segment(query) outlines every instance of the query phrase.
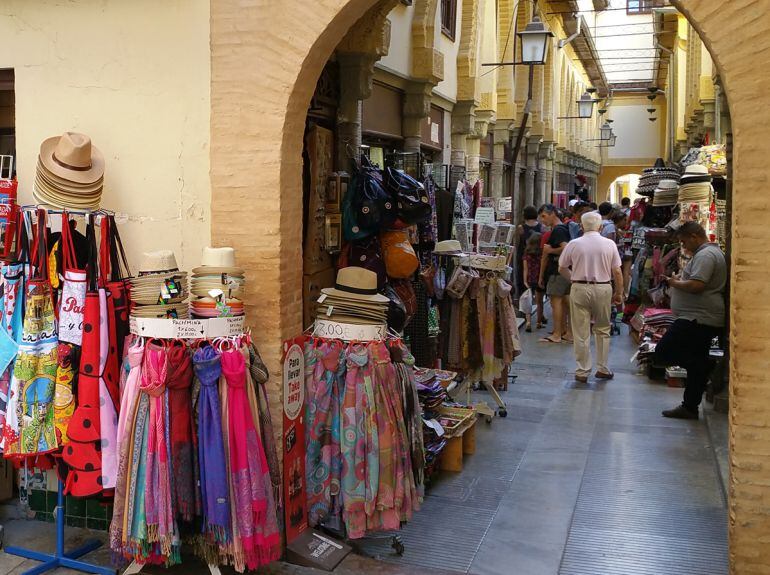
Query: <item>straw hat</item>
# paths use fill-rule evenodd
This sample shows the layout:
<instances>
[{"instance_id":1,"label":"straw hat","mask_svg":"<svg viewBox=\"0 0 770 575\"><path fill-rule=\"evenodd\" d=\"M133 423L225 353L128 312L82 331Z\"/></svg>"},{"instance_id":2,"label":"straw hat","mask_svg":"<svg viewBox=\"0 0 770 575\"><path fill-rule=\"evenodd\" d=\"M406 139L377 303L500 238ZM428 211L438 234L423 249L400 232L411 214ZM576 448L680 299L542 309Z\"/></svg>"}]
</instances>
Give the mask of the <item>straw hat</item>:
<instances>
[{"instance_id":1,"label":"straw hat","mask_svg":"<svg viewBox=\"0 0 770 575\"><path fill-rule=\"evenodd\" d=\"M684 184L711 182L712 179L706 166L698 164L691 164L685 168L685 170L679 181Z\"/></svg>"},{"instance_id":2,"label":"straw hat","mask_svg":"<svg viewBox=\"0 0 770 575\"><path fill-rule=\"evenodd\" d=\"M73 132L65 132L63 135L46 139L41 145L39 158L44 170L67 181L83 184L92 184L103 178L105 165L102 153L92 144L91 140L87 135Z\"/></svg>"},{"instance_id":3,"label":"straw hat","mask_svg":"<svg viewBox=\"0 0 770 575\"><path fill-rule=\"evenodd\" d=\"M229 274L244 276L244 270L235 265L235 250L231 247L222 247L218 248L210 247L204 247L201 259L201 266L193 268L193 275Z\"/></svg>"},{"instance_id":4,"label":"straw hat","mask_svg":"<svg viewBox=\"0 0 770 575\"><path fill-rule=\"evenodd\" d=\"M371 304L388 304L390 299L378 293L377 288L377 274L364 268L351 266L338 270L335 286L334 288L325 288L321 290L324 295L336 297L346 301L351 299L360 302L368 302Z\"/></svg>"},{"instance_id":5,"label":"straw hat","mask_svg":"<svg viewBox=\"0 0 770 575\"><path fill-rule=\"evenodd\" d=\"M179 270L174 252L170 250L159 250L152 252L146 252L142 254L142 259L139 268L139 274L145 274L171 272Z\"/></svg>"},{"instance_id":6,"label":"straw hat","mask_svg":"<svg viewBox=\"0 0 770 575\"><path fill-rule=\"evenodd\" d=\"M457 240L445 240L437 242L433 253L437 255L458 256L463 256L467 255L462 250L461 243Z\"/></svg>"}]
</instances>

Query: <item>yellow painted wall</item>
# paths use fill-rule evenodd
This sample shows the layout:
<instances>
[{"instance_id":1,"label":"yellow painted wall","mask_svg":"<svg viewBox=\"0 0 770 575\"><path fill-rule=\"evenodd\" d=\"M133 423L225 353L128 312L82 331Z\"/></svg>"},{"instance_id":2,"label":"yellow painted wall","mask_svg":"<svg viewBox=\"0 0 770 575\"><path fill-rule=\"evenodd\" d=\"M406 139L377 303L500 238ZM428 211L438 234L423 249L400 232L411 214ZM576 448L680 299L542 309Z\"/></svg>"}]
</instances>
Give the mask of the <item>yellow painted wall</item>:
<instances>
[{"instance_id":1,"label":"yellow painted wall","mask_svg":"<svg viewBox=\"0 0 770 575\"><path fill-rule=\"evenodd\" d=\"M46 138L70 130L88 133L106 158L105 190L102 207L117 210L128 220L120 229L134 266L142 250L164 248L175 249L180 266L192 267L199 261L201 247L210 243L210 84L209 1L203 0L81 0L77 2L11 0L3 3L0 12L0 68L15 68L17 151L21 202L33 203L32 190L39 145Z\"/></svg>"},{"instance_id":2,"label":"yellow painted wall","mask_svg":"<svg viewBox=\"0 0 770 575\"><path fill-rule=\"evenodd\" d=\"M629 174L642 174L644 168L650 167L650 165L609 165L603 164L598 178L597 189L597 201L602 201L606 200L609 193L610 185L619 177ZM634 190L629 190L630 194Z\"/></svg>"}]
</instances>

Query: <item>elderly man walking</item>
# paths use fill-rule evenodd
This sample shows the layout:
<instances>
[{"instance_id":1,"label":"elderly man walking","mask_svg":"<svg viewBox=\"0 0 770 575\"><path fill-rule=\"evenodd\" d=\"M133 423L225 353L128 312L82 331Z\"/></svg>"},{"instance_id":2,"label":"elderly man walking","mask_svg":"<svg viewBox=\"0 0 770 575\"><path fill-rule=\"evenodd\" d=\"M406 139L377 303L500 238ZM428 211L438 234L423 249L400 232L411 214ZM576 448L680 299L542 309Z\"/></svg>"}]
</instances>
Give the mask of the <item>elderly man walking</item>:
<instances>
[{"instance_id":1,"label":"elderly man walking","mask_svg":"<svg viewBox=\"0 0 770 575\"><path fill-rule=\"evenodd\" d=\"M610 315L612 303L622 304L623 285L621 262L616 243L598 233L602 226L602 218L597 212L589 212L582 215L581 220L584 232L583 236L568 243L562 252L559 261L559 273L571 281L570 313L571 317L577 366L575 380L583 383L587 382L592 369L590 345L591 321L593 317L596 344L597 366L595 377L601 379L611 379L615 376L608 366L608 359L610 340Z\"/></svg>"}]
</instances>

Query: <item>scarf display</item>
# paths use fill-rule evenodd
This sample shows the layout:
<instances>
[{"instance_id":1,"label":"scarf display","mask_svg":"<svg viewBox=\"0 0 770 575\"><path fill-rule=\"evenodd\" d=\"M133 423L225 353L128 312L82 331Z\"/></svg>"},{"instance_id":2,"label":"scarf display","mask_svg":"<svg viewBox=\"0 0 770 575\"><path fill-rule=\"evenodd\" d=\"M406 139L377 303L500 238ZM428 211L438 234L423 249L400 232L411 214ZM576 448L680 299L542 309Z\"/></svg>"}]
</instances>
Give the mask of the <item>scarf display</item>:
<instances>
[{"instance_id":1,"label":"scarf display","mask_svg":"<svg viewBox=\"0 0 770 575\"><path fill-rule=\"evenodd\" d=\"M221 355L221 370L227 385L227 429L232 516L237 530L235 534L237 540L233 563L238 572L244 569L252 570L278 559L281 553L279 535L267 462L255 424L255 410L246 387L250 380L247 374L245 359L240 350L230 350Z\"/></svg>"},{"instance_id":2,"label":"scarf display","mask_svg":"<svg viewBox=\"0 0 770 575\"><path fill-rule=\"evenodd\" d=\"M391 349L383 342L344 344L338 341L311 337L305 342L306 408L306 471L308 507L312 524L339 529L340 521L348 538L357 539L373 532L398 529L420 506L423 459L421 441L413 437L416 428L421 436L422 421L413 381L406 372L404 381L398 373L413 371L412 365L394 363ZM414 359L398 341L396 354L413 363ZM416 473L414 461L420 462Z\"/></svg>"}]
</instances>

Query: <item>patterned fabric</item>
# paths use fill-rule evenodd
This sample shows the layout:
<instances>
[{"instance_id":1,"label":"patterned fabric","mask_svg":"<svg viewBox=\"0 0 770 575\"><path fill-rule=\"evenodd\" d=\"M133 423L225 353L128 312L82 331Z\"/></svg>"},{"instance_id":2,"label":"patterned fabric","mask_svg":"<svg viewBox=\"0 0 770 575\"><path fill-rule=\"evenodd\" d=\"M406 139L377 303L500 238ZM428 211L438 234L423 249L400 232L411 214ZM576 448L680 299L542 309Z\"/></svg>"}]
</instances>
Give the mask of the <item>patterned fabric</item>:
<instances>
[{"instance_id":1,"label":"patterned fabric","mask_svg":"<svg viewBox=\"0 0 770 575\"><path fill-rule=\"evenodd\" d=\"M199 438L198 451L203 518L203 535L207 542L224 550L228 548L232 538L229 496L225 454L222 431L222 417L217 385L221 374L220 358L212 347L205 347L196 351L193 357L194 370L201 384L199 401L198 432Z\"/></svg>"},{"instance_id":2,"label":"patterned fabric","mask_svg":"<svg viewBox=\"0 0 770 575\"><path fill-rule=\"evenodd\" d=\"M4 431L6 420L7 406L9 399L11 379L15 360L22 334L22 313L24 304L23 271L23 266L19 264L10 264L2 267L3 282L1 291L2 301L0 324L0 329L5 329L10 341L0 339L0 347L3 355L12 355L11 363L0 373L0 451L5 445Z\"/></svg>"},{"instance_id":3,"label":"patterned fabric","mask_svg":"<svg viewBox=\"0 0 770 575\"><path fill-rule=\"evenodd\" d=\"M349 539L356 539L364 536L366 532L366 515L374 510L379 476L379 464L377 460L379 451L376 423L373 413L374 397L372 385L372 365L369 361L368 350L364 344L355 343L348 346L347 359L347 369L342 409L342 436L341 447L343 462L342 489L344 506L343 517Z\"/></svg>"},{"instance_id":4,"label":"patterned fabric","mask_svg":"<svg viewBox=\"0 0 770 575\"><path fill-rule=\"evenodd\" d=\"M187 349L179 341L168 349L169 374L167 386L170 424L169 428L171 457L172 483L172 505L174 516L183 521L190 522L194 519L195 507L195 493L193 457L193 441L194 431L192 422L190 389L192 381L192 363Z\"/></svg>"},{"instance_id":5,"label":"patterned fabric","mask_svg":"<svg viewBox=\"0 0 770 575\"><path fill-rule=\"evenodd\" d=\"M141 378L144 343L142 339L138 339L135 343L127 348L125 365L129 368L123 370L128 374L122 387L121 405L117 431L118 466L117 479L113 508L113 514L110 529L110 545L113 551L121 551L124 546L124 529L125 508L127 497L127 480L129 471L132 435L139 392L139 383Z\"/></svg>"},{"instance_id":6,"label":"patterned fabric","mask_svg":"<svg viewBox=\"0 0 770 575\"><path fill-rule=\"evenodd\" d=\"M233 561L236 570L242 571L244 566L251 571L280 558L281 552L281 542L278 529L267 462L258 433L254 425L255 416L246 391L247 380L245 358L239 349L222 353L221 368L227 384L227 423L229 447L229 469L232 495L231 512L236 521L238 542Z\"/></svg>"},{"instance_id":7,"label":"patterned fabric","mask_svg":"<svg viewBox=\"0 0 770 575\"><path fill-rule=\"evenodd\" d=\"M336 340L317 344L310 341L307 345L306 355L311 355L309 376L306 380L306 399L307 403L306 418L306 476L309 525L314 526L323 521L327 524L339 525L342 507L342 501L340 495L340 480L342 468L340 445L340 381L338 374L344 371L344 345Z\"/></svg>"},{"instance_id":8,"label":"patterned fabric","mask_svg":"<svg viewBox=\"0 0 770 575\"><path fill-rule=\"evenodd\" d=\"M101 484L104 489L111 489L115 487L117 475L117 425L118 419L117 408L120 402L119 393L119 376L113 301L111 296L105 289L99 289L99 298L100 326L99 379L99 403L101 439L101 450L102 467Z\"/></svg>"},{"instance_id":9,"label":"patterned fabric","mask_svg":"<svg viewBox=\"0 0 770 575\"><path fill-rule=\"evenodd\" d=\"M414 358L404 344L399 342L391 346L391 355L397 372L399 391L398 395L402 400L403 421L405 422L406 445L411 456L411 465L417 494L420 501L424 494L424 477L425 455L423 440L423 428L422 411L416 386L414 372Z\"/></svg>"},{"instance_id":10,"label":"patterned fabric","mask_svg":"<svg viewBox=\"0 0 770 575\"><path fill-rule=\"evenodd\" d=\"M75 398L73 392L76 386L77 369L79 362L80 347L69 343L59 342L58 351L56 381L54 405L54 421L59 442L62 445L68 442L67 428L75 409Z\"/></svg>"},{"instance_id":11,"label":"patterned fabric","mask_svg":"<svg viewBox=\"0 0 770 575\"><path fill-rule=\"evenodd\" d=\"M20 458L51 452L59 447L54 425L54 398L58 356L57 328L50 284L45 280L31 280L27 288L26 307L20 348L14 367L5 433L5 456Z\"/></svg>"}]
</instances>

